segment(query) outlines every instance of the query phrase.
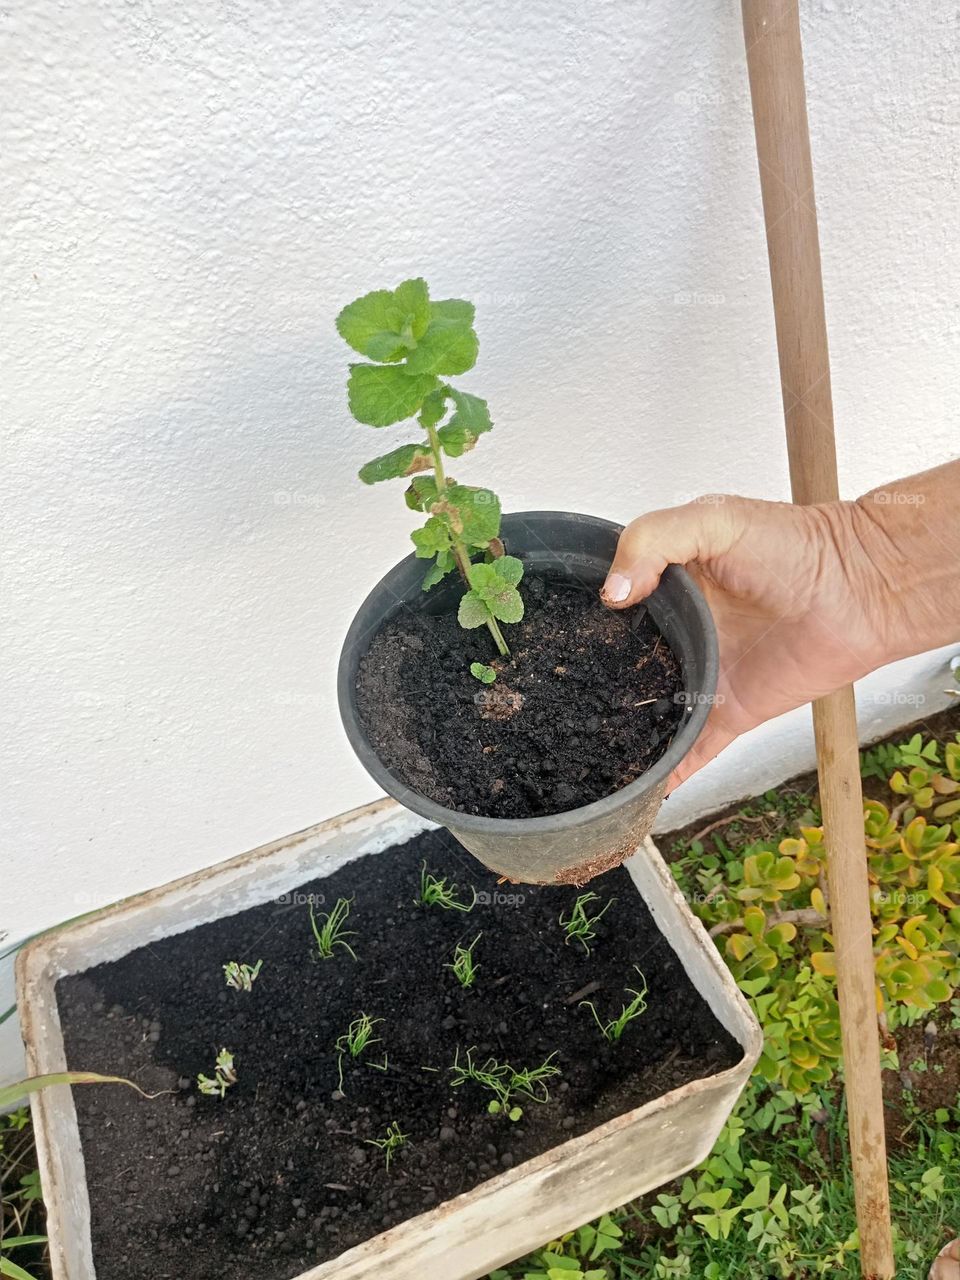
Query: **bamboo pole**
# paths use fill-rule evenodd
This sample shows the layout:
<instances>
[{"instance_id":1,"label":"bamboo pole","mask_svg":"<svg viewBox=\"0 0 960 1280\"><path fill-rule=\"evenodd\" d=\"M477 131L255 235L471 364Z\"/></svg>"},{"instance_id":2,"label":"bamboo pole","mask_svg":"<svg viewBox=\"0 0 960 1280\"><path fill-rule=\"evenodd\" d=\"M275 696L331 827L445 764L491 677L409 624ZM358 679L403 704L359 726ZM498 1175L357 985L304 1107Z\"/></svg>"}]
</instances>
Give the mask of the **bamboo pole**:
<instances>
[{"instance_id":1,"label":"bamboo pole","mask_svg":"<svg viewBox=\"0 0 960 1280\"><path fill-rule=\"evenodd\" d=\"M798 0L742 0L743 19L768 249L793 500L802 504L829 502L839 496L821 267L805 96ZM873 1280L894 1278L872 938L855 705L852 685L813 704L819 784L827 850L831 924L836 955L845 1081L862 1275Z\"/></svg>"}]
</instances>

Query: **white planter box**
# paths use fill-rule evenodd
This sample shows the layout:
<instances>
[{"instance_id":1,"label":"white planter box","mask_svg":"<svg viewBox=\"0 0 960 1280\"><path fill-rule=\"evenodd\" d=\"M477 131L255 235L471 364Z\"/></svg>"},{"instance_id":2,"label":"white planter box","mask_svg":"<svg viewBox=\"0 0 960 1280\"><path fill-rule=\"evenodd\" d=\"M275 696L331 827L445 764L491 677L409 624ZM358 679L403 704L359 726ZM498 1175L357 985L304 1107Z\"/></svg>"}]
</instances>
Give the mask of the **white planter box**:
<instances>
[{"instance_id":1,"label":"white planter box","mask_svg":"<svg viewBox=\"0 0 960 1280\"><path fill-rule=\"evenodd\" d=\"M686 1085L552 1149L415 1218L406 1221L301 1275L305 1280L474 1280L542 1243L680 1175L706 1157L753 1068L763 1044L760 1028L701 924L693 916L649 839L625 865L658 925L695 986L721 1023L743 1047L744 1058L731 1069ZM60 978L118 958L145 944L268 901L365 854L380 853L430 825L386 799L116 905L71 926L36 939L21 952L17 968L19 1006L29 1072L36 1075L67 1069L54 987ZM94 1280L89 1201L76 1114L70 1087L59 1086L36 1093L31 1100L45 1201L54 1280Z\"/></svg>"}]
</instances>

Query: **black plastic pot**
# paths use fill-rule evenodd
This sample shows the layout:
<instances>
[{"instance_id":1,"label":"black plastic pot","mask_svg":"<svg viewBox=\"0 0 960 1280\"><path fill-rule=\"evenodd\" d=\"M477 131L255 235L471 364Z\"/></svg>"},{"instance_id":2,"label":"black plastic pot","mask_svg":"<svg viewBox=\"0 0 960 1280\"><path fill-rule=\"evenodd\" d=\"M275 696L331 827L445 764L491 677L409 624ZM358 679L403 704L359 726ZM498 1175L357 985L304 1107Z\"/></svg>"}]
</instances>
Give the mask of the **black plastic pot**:
<instances>
[{"instance_id":1,"label":"black plastic pot","mask_svg":"<svg viewBox=\"0 0 960 1280\"><path fill-rule=\"evenodd\" d=\"M376 631L401 608L437 613L455 609L463 588L452 580L426 593L421 590L424 562L411 555L394 567L368 595L347 632L338 669L338 696L341 715L348 738L362 764L381 787L408 808L447 829L485 865L511 880L532 883L581 883L628 858L650 831L662 801L668 776L697 740L715 696L718 671L718 649L714 623L704 598L688 574L680 566L668 566L656 591L645 601L649 612L681 663L685 696L685 712L670 746L653 767L619 791L580 808L544 817L501 819L462 813L443 807L408 787L387 768L367 739L357 711L356 682L360 662ZM501 535L510 554L521 557L526 567L557 577L567 576L598 589L606 576L622 526L592 516L557 512L527 512L503 516Z\"/></svg>"}]
</instances>

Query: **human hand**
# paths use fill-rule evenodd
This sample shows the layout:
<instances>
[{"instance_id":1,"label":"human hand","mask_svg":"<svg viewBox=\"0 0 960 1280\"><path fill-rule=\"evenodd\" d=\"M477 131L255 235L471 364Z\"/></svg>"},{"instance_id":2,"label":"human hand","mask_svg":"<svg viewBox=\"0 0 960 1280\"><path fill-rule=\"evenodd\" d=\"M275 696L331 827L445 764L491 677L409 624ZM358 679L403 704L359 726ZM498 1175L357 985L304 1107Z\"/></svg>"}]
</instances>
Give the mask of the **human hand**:
<instances>
[{"instance_id":1,"label":"human hand","mask_svg":"<svg viewBox=\"0 0 960 1280\"><path fill-rule=\"evenodd\" d=\"M631 522L621 534L616 555L601 593L604 603L615 609L628 608L653 592L667 563L684 564L704 593L717 626L721 669L716 698L697 743L670 777L668 791L709 762L736 737L763 722L842 687L887 661L882 610L883 595L890 590L868 545L862 540L863 520L857 504L844 502L807 506L714 495L676 508L651 512Z\"/></svg>"}]
</instances>

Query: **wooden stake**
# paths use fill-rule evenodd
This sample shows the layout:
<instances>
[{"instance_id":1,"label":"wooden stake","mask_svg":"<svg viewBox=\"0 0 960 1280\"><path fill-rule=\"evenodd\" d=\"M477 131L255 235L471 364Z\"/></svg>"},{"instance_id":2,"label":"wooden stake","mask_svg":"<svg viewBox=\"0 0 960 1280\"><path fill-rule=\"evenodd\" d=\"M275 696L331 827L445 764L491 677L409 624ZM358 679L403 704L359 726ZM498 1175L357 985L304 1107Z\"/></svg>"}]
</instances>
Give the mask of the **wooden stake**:
<instances>
[{"instance_id":1,"label":"wooden stake","mask_svg":"<svg viewBox=\"0 0 960 1280\"><path fill-rule=\"evenodd\" d=\"M768 248L793 500L802 504L829 502L839 497L827 340L797 0L742 0L743 19ZM845 1080L862 1275L873 1280L890 1280L894 1277L872 937L855 704L851 685L813 704L820 793L828 857L831 924L836 955Z\"/></svg>"}]
</instances>

